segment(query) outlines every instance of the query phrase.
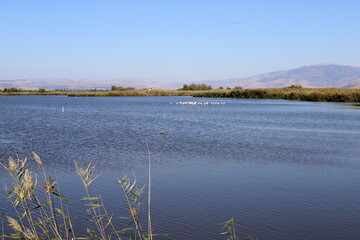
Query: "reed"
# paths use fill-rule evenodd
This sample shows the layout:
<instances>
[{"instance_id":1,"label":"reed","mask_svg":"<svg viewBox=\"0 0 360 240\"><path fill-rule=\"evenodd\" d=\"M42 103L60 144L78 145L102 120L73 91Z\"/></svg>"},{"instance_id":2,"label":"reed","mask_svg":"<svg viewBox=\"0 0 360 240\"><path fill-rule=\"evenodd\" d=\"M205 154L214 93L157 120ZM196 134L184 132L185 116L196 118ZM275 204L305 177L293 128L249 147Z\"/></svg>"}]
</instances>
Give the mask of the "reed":
<instances>
[{"instance_id":1,"label":"reed","mask_svg":"<svg viewBox=\"0 0 360 240\"><path fill-rule=\"evenodd\" d=\"M38 91L25 91L11 92L4 92L0 91L0 95L6 96L17 95L63 95L71 97L112 97L119 96L117 97L140 96L191 96L195 91L182 91L172 90L156 89L152 90L144 89L139 90L128 90L124 91L120 90L98 91L44 91L46 92Z\"/></svg>"},{"instance_id":2,"label":"reed","mask_svg":"<svg viewBox=\"0 0 360 240\"><path fill-rule=\"evenodd\" d=\"M220 233L221 235L225 235L227 237L226 240L236 240L236 236L234 220L233 218L232 218L227 221L223 223L223 227L221 228L225 231Z\"/></svg>"},{"instance_id":3,"label":"reed","mask_svg":"<svg viewBox=\"0 0 360 240\"><path fill-rule=\"evenodd\" d=\"M205 90L194 91L192 90L187 91L183 90L168 90L158 89L150 90L146 89L134 90L128 90L124 91L120 90L102 91L29 91L7 92L0 92L0 95L65 95L71 97L118 97L141 96L189 96L198 97L221 98L242 98L265 99L282 99L289 100L308 101L331 102L360 102L360 89L346 89L324 88L306 88L289 86L291 87L285 88L253 89L227 89Z\"/></svg>"},{"instance_id":4,"label":"reed","mask_svg":"<svg viewBox=\"0 0 360 240\"><path fill-rule=\"evenodd\" d=\"M148 177L148 214L147 229L144 229L139 217L140 206L142 203L142 195L146 186L138 187L136 177L131 177L125 176L117 181L125 197L131 221L130 223L123 227L118 229L113 220L114 216L109 214L106 209L100 195L91 194L90 187L99 176L96 172L96 165L90 163L84 167L75 162L76 173L79 177L84 187L86 196L80 200L86 202L87 209L86 212L91 216L89 220L92 224L94 228L87 228L87 236L77 234L77 233L66 205L74 203L61 194L60 189L56 181L46 173L43 163L39 155L33 152L31 156L38 166L37 171L32 171L29 167L28 158L20 159L9 158L6 166L0 162L0 164L10 175L12 182L11 186L6 188L8 195L16 217L6 216L7 225L4 221L4 217L2 213L1 220L1 239L15 239L38 240L47 239L70 240L81 239L96 240L127 239L152 240L154 235L152 231L152 226L150 206L151 190L151 155L149 144L146 142L148 150L148 162L149 166ZM226 240L233 240L237 239L235 232L234 221L235 220L231 219L223 223L223 232L219 234L226 236ZM40 171L45 182L42 184L38 182L38 173ZM9 227L12 233L5 233L5 224Z\"/></svg>"},{"instance_id":5,"label":"reed","mask_svg":"<svg viewBox=\"0 0 360 240\"><path fill-rule=\"evenodd\" d=\"M197 92L191 95L194 97L200 97L223 98L242 98L265 99L282 99L289 100L308 101L331 102L360 102L360 89L346 89L324 88L318 88L314 89L306 88L274 88L272 89L262 89L228 90L213 90L211 91Z\"/></svg>"},{"instance_id":6,"label":"reed","mask_svg":"<svg viewBox=\"0 0 360 240\"><path fill-rule=\"evenodd\" d=\"M7 225L11 230L12 234L5 234L5 223L2 224L2 228L1 239L26 239L30 240L51 239L62 239L66 240L75 239L100 239L104 240L117 239L152 239L152 235L143 230L138 216L140 208L142 194L145 187L138 188L136 180L126 176L118 181L128 202L130 216L134 220L123 228L117 229L113 221L114 217L108 213L100 195L95 195L90 192L90 186L98 177L95 165L91 163L84 167L75 164L76 173L82 182L85 190L86 196L80 200L87 202L85 205L89 208L85 211L91 216L89 220L95 227L87 229L88 236L78 236L72 222L71 217L67 209L67 205L73 202L62 195L56 181L52 177L47 175L41 158L35 153L33 153L33 158L41 170L40 171L44 180L44 184L38 183L38 171L32 171L29 167L28 158L20 159L9 158L7 166L0 163L5 170L9 173L13 183L6 190L16 217L12 216L6 216ZM133 230L133 234L128 232Z\"/></svg>"},{"instance_id":7,"label":"reed","mask_svg":"<svg viewBox=\"0 0 360 240\"><path fill-rule=\"evenodd\" d=\"M140 96L191 96L192 91L184 91L168 90L156 89L154 90L139 90L117 91L110 91L88 92L72 92L68 94L66 94L70 97L114 97L118 96L119 97Z\"/></svg>"},{"instance_id":8,"label":"reed","mask_svg":"<svg viewBox=\"0 0 360 240\"><path fill-rule=\"evenodd\" d=\"M64 213L64 209L58 206L63 206L61 202L66 199L56 189L56 182L49 177L47 177L45 171L43 171L45 181L44 186L37 182L37 177L27 166L27 158L23 159L16 158L18 159L8 158L8 166L3 166L9 173L13 181L12 186L7 188L8 196L10 200L17 217L17 219L8 216L7 218L9 225L15 233L8 236L9 238L32 239L52 238L63 239L70 239L68 227L72 225L69 218ZM35 161L44 169L40 158L34 153ZM42 186L44 191L42 195L37 193L39 186ZM59 219L59 215L61 216L64 224L60 225ZM54 198L55 195L57 199Z\"/></svg>"}]
</instances>

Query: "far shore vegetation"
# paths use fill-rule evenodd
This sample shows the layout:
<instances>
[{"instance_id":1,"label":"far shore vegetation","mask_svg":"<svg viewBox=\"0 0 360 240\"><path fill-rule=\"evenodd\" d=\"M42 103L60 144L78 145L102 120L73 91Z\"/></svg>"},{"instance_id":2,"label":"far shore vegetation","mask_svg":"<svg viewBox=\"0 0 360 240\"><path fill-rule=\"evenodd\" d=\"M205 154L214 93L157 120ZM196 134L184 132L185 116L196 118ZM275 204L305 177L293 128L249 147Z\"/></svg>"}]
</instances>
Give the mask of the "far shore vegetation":
<instances>
[{"instance_id":1,"label":"far shore vegetation","mask_svg":"<svg viewBox=\"0 0 360 240\"><path fill-rule=\"evenodd\" d=\"M326 88L305 88L300 85L291 85L285 88L244 89L239 86L232 88L228 88L220 87L216 89L209 85L203 84L184 84L182 88L175 90L153 89L137 89L130 87L112 86L108 89L100 89L94 88L86 90L68 90L64 89L48 90L41 88L37 90L26 90L15 88L5 88L0 91L0 95L65 95L71 97L96 97L129 96L190 96L197 97L220 98L242 98L265 99L279 99L305 101L332 102L360 102L360 89L348 89Z\"/></svg>"}]
</instances>

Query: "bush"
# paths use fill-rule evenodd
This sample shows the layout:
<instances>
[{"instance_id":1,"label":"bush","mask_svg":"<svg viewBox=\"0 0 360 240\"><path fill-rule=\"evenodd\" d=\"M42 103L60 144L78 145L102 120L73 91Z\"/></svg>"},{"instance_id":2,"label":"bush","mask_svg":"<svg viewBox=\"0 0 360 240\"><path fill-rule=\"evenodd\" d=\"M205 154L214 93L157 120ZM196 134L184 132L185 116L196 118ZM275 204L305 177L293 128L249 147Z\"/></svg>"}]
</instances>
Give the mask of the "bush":
<instances>
[{"instance_id":1,"label":"bush","mask_svg":"<svg viewBox=\"0 0 360 240\"><path fill-rule=\"evenodd\" d=\"M112 87L111 85L111 90L116 91L126 91L135 90L135 88L131 87L127 87L117 86L113 85Z\"/></svg>"},{"instance_id":2,"label":"bush","mask_svg":"<svg viewBox=\"0 0 360 240\"><path fill-rule=\"evenodd\" d=\"M21 90L22 89L14 88L5 88L4 87L3 92L20 92Z\"/></svg>"},{"instance_id":3,"label":"bush","mask_svg":"<svg viewBox=\"0 0 360 240\"><path fill-rule=\"evenodd\" d=\"M304 88L300 85L291 85L289 86L287 87L289 88Z\"/></svg>"},{"instance_id":4,"label":"bush","mask_svg":"<svg viewBox=\"0 0 360 240\"><path fill-rule=\"evenodd\" d=\"M212 90L212 86L204 84L194 84L194 83L189 85L185 84L184 84L182 88L178 90L196 91L201 90Z\"/></svg>"}]
</instances>

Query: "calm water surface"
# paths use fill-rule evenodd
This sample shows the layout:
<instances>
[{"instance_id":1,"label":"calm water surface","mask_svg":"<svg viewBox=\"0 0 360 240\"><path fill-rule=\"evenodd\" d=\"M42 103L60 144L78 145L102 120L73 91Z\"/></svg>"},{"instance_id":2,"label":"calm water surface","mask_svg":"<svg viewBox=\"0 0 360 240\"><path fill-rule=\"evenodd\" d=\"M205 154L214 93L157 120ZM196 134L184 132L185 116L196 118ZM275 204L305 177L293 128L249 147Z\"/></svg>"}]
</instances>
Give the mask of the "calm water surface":
<instances>
[{"instance_id":1,"label":"calm water surface","mask_svg":"<svg viewBox=\"0 0 360 240\"><path fill-rule=\"evenodd\" d=\"M80 182L74 173L74 161L81 163L96 162L101 175L91 190L103 196L108 211L120 216L127 215L120 189L114 180L126 174L136 174L141 184L146 184L147 156L147 142L150 146L153 164L153 175L152 210L156 233L167 234L156 239L220 239L221 223L234 216L238 234L242 238L249 235L262 239L360 239L360 107L345 104L298 102L278 100L215 99L180 97L136 97L72 98L61 96L0 96L0 148L1 162L6 163L7 156L29 156L33 150L41 156L45 166L58 177L64 195L73 200L79 199L85 195ZM80 231L88 224L83 215L85 207L77 204L69 206ZM225 105L190 106L171 104L180 101L223 101ZM0 209L8 213L12 210L5 201L1 201ZM8 178L6 173L0 170L0 182L3 186ZM160 131L167 132L161 136ZM63 106L66 112L61 112Z\"/></svg>"}]
</instances>

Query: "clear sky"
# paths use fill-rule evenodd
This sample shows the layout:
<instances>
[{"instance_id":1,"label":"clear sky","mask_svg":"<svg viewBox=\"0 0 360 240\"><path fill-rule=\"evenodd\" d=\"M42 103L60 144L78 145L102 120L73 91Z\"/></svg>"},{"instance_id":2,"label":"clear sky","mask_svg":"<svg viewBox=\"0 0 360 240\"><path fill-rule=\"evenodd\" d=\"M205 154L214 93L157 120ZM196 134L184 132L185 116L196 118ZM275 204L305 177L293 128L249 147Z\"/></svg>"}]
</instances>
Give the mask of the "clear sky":
<instances>
[{"instance_id":1,"label":"clear sky","mask_svg":"<svg viewBox=\"0 0 360 240\"><path fill-rule=\"evenodd\" d=\"M103 80L115 78L164 78L176 80L209 80L247 77L255 74L321 63L360 66L360 0L301 0L297 1L287 0L233 0L162 0L138 0L52 0L1 0L0 5L0 79L30 78L63 78L97 80Z\"/></svg>"}]
</instances>

